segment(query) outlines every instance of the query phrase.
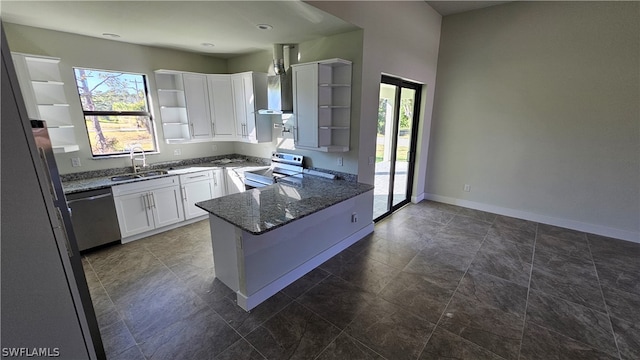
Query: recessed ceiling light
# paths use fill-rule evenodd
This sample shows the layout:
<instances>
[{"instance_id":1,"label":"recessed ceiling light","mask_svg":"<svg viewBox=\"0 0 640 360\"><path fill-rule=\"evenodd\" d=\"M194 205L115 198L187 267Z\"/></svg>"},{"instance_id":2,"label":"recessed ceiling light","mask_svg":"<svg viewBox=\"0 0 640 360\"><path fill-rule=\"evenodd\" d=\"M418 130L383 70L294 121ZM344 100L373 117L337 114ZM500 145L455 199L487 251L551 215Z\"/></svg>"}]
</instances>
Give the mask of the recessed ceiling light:
<instances>
[{"instance_id":1,"label":"recessed ceiling light","mask_svg":"<svg viewBox=\"0 0 640 360\"><path fill-rule=\"evenodd\" d=\"M120 35L113 33L103 33L101 34L105 37L114 38L120 38Z\"/></svg>"},{"instance_id":2,"label":"recessed ceiling light","mask_svg":"<svg viewBox=\"0 0 640 360\"><path fill-rule=\"evenodd\" d=\"M209 47L214 47L215 45L211 43L208 43L204 42L206 43L201 43L202 46Z\"/></svg>"},{"instance_id":3,"label":"recessed ceiling light","mask_svg":"<svg viewBox=\"0 0 640 360\"><path fill-rule=\"evenodd\" d=\"M255 26L261 30L272 30L273 28L274 27L268 24L259 24Z\"/></svg>"}]
</instances>

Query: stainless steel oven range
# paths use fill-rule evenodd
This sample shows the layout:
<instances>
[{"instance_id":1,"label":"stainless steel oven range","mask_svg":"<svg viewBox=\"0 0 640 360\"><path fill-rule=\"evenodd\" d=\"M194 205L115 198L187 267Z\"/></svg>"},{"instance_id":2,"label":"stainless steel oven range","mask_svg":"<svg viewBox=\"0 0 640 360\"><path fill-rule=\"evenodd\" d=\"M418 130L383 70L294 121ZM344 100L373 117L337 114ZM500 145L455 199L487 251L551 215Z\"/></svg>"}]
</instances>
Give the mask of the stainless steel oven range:
<instances>
[{"instance_id":1,"label":"stainless steel oven range","mask_svg":"<svg viewBox=\"0 0 640 360\"><path fill-rule=\"evenodd\" d=\"M304 157L301 155L273 152L271 158L271 163L270 168L244 172L244 178L245 188L248 190L254 188L266 186L273 184L285 178L290 181L299 181L303 176L303 163Z\"/></svg>"}]
</instances>

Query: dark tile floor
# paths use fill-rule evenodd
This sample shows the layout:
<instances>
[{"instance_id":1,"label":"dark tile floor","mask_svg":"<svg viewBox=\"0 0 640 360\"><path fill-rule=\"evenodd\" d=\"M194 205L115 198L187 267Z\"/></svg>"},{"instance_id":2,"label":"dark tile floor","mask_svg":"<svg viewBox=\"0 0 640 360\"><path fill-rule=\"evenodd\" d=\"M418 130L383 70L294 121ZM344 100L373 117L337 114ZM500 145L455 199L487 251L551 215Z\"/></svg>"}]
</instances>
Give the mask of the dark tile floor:
<instances>
[{"instance_id":1,"label":"dark tile floor","mask_svg":"<svg viewBox=\"0 0 640 360\"><path fill-rule=\"evenodd\" d=\"M115 246L84 256L86 272L106 351L110 359L514 359L640 359L640 245L551 226L428 201L407 206L375 226L375 232L328 261L248 313L235 305L233 293L215 278L208 222L204 221L124 245Z\"/></svg>"}]
</instances>

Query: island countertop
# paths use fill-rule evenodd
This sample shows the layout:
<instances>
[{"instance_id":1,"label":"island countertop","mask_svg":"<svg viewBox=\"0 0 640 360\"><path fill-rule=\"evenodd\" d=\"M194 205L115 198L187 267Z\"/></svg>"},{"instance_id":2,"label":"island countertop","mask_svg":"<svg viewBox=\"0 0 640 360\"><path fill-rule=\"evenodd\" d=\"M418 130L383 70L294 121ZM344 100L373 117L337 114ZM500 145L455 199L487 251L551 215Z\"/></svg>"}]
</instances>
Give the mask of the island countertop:
<instances>
[{"instance_id":1,"label":"island countertop","mask_svg":"<svg viewBox=\"0 0 640 360\"><path fill-rule=\"evenodd\" d=\"M339 180L332 180L314 176L306 176L294 182L284 181L272 185L197 203L195 205L243 230L255 235L262 234L356 196L374 189L373 185Z\"/></svg>"}]
</instances>

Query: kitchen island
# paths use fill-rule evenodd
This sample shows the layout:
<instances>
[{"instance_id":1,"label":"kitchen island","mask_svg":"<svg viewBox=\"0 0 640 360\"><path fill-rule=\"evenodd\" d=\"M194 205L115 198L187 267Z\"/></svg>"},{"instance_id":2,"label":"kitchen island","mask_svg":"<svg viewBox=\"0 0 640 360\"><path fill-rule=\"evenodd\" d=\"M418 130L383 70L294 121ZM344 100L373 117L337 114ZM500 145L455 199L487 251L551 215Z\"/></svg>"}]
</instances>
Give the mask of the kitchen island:
<instances>
[{"instance_id":1,"label":"kitchen island","mask_svg":"<svg viewBox=\"0 0 640 360\"><path fill-rule=\"evenodd\" d=\"M272 185L195 204L209 213L216 277L237 293L237 305L248 311L316 267L373 231L372 213L373 203L373 186L341 180L331 180L313 176L307 176L294 182L282 181Z\"/></svg>"}]
</instances>

